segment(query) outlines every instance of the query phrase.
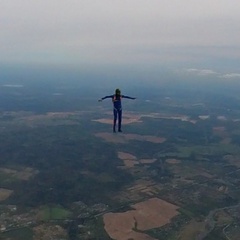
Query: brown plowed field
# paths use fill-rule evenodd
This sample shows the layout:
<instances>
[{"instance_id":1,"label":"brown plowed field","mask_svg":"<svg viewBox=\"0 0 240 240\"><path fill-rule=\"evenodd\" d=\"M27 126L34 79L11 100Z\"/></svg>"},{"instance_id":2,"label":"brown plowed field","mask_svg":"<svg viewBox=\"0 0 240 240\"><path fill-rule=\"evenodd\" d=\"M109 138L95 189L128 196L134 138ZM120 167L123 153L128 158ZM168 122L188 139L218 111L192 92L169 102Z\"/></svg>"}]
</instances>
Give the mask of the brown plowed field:
<instances>
[{"instance_id":1,"label":"brown plowed field","mask_svg":"<svg viewBox=\"0 0 240 240\"><path fill-rule=\"evenodd\" d=\"M158 228L170 222L172 218L178 214L177 210L178 207L163 200L156 198L152 198L150 199L136 204L131 206L136 210L132 210L122 213L108 213L103 216L105 227L105 229L111 238L118 240L126 240L130 239L139 240L152 240L155 239L143 233L138 232L133 230L135 229L141 231L150 230L148 229Z\"/></svg>"},{"instance_id":2,"label":"brown plowed field","mask_svg":"<svg viewBox=\"0 0 240 240\"><path fill-rule=\"evenodd\" d=\"M3 189L5 188L0 188L0 201L3 201L7 199L13 192L13 190Z\"/></svg>"},{"instance_id":3,"label":"brown plowed field","mask_svg":"<svg viewBox=\"0 0 240 240\"><path fill-rule=\"evenodd\" d=\"M165 138L148 135L129 134L115 134L106 132L102 132L100 133L96 133L95 136L103 139L108 142L119 143L126 143L130 140L146 141L154 143L162 143L166 141L166 139Z\"/></svg>"},{"instance_id":4,"label":"brown plowed field","mask_svg":"<svg viewBox=\"0 0 240 240\"><path fill-rule=\"evenodd\" d=\"M122 160L136 160L137 159L136 156L133 155L129 153L125 152L123 152L119 151L118 153L118 157Z\"/></svg>"},{"instance_id":5,"label":"brown plowed field","mask_svg":"<svg viewBox=\"0 0 240 240\"><path fill-rule=\"evenodd\" d=\"M181 163L181 161L176 159L166 159L166 162L170 164L177 164Z\"/></svg>"}]
</instances>

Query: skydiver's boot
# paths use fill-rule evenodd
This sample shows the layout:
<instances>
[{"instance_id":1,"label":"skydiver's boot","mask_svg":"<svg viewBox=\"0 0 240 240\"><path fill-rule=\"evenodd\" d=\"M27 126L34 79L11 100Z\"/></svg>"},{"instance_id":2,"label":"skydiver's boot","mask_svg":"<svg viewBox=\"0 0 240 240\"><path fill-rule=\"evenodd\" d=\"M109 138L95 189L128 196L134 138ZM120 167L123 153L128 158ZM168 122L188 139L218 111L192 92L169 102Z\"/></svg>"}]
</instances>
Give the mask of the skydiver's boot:
<instances>
[{"instance_id":1,"label":"skydiver's boot","mask_svg":"<svg viewBox=\"0 0 240 240\"><path fill-rule=\"evenodd\" d=\"M116 133L116 126L114 124L113 128L113 132Z\"/></svg>"},{"instance_id":2,"label":"skydiver's boot","mask_svg":"<svg viewBox=\"0 0 240 240\"><path fill-rule=\"evenodd\" d=\"M121 127L119 127L118 130L118 132L122 132Z\"/></svg>"}]
</instances>

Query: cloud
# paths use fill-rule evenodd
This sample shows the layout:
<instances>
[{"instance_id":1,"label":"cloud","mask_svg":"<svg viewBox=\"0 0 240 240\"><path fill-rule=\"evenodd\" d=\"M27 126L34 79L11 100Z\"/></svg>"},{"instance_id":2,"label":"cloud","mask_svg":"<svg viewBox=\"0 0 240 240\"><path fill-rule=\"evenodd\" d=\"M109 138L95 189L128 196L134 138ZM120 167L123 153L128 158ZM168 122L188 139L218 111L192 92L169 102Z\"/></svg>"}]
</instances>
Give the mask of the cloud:
<instances>
[{"instance_id":1,"label":"cloud","mask_svg":"<svg viewBox=\"0 0 240 240\"><path fill-rule=\"evenodd\" d=\"M24 85L14 84L6 84L2 85L3 87L16 88L22 88L23 86Z\"/></svg>"},{"instance_id":2,"label":"cloud","mask_svg":"<svg viewBox=\"0 0 240 240\"><path fill-rule=\"evenodd\" d=\"M208 69L199 69L192 68L184 70L188 73L191 73L202 76L213 75L218 74L218 73L212 70Z\"/></svg>"},{"instance_id":3,"label":"cloud","mask_svg":"<svg viewBox=\"0 0 240 240\"><path fill-rule=\"evenodd\" d=\"M222 78L230 79L233 78L240 78L240 73L227 73L229 74L225 74L220 77Z\"/></svg>"},{"instance_id":4,"label":"cloud","mask_svg":"<svg viewBox=\"0 0 240 240\"><path fill-rule=\"evenodd\" d=\"M184 69L184 72L190 74L192 74L200 76L214 76L214 75L219 78L228 79L233 79L240 78L240 73L225 73L225 74L211 70L212 69L200 69L194 68L190 68L188 69Z\"/></svg>"}]
</instances>

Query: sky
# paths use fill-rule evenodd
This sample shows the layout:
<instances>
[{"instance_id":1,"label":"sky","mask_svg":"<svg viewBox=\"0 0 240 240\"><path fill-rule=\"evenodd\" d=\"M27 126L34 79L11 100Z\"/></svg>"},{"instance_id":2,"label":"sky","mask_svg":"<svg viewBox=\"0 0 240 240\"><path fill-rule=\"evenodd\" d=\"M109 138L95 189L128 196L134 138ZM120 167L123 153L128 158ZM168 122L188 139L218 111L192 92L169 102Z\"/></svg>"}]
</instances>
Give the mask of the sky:
<instances>
[{"instance_id":1,"label":"sky","mask_svg":"<svg viewBox=\"0 0 240 240\"><path fill-rule=\"evenodd\" d=\"M240 1L236 0L129 0L36 0L32 1L26 0L0 0L0 65L21 65L30 66L34 65L59 66L82 69L127 69L133 69L140 72L144 69L148 72L153 72L164 68L182 72L188 75L207 76L215 76L222 79L240 79L240 70L239 66L240 52Z\"/></svg>"}]
</instances>

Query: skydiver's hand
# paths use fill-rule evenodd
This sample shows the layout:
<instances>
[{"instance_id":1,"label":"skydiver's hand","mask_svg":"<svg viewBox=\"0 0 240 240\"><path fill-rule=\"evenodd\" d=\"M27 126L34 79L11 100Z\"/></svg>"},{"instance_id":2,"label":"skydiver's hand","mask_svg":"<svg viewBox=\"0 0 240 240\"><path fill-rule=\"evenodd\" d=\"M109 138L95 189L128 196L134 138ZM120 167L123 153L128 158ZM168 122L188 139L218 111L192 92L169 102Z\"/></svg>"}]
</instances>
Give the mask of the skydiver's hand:
<instances>
[{"instance_id":1,"label":"skydiver's hand","mask_svg":"<svg viewBox=\"0 0 240 240\"><path fill-rule=\"evenodd\" d=\"M99 99L98 102L102 102L102 99Z\"/></svg>"}]
</instances>

